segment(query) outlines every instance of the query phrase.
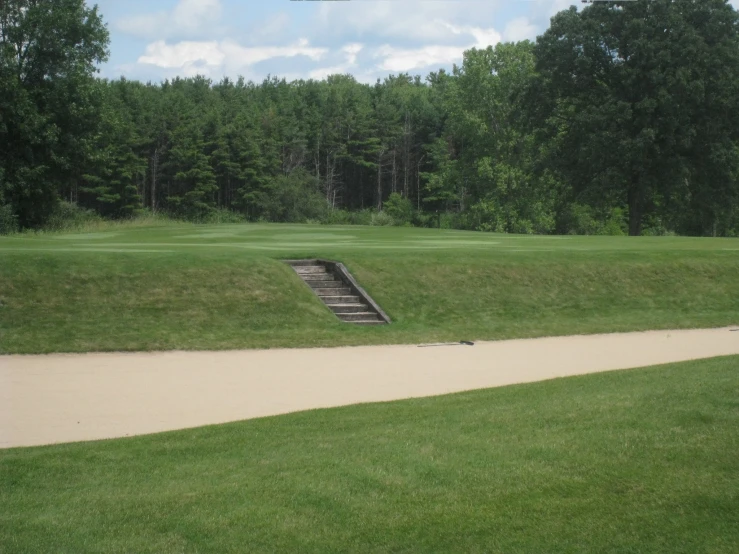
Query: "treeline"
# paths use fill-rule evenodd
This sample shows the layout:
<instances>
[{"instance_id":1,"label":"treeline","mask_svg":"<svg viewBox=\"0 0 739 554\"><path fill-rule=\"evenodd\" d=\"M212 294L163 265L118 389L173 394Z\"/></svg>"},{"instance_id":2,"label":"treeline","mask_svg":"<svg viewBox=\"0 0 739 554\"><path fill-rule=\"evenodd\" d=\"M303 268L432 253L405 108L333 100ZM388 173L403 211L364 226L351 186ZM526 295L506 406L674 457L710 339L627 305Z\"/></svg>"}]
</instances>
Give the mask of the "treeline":
<instances>
[{"instance_id":1,"label":"treeline","mask_svg":"<svg viewBox=\"0 0 739 554\"><path fill-rule=\"evenodd\" d=\"M347 75L293 82L271 77L258 84L228 78L217 82L201 77L146 84L126 80L106 81L93 78L94 65L105 59L108 36L99 14L79 0L10 0L0 7L1 54L0 96L0 229L42 227L57 211L60 199L112 218L132 217L146 209L202 222L227 210L254 221L353 223L370 221L520 233L739 235L739 18L726 0L662 0L600 4L560 12L537 42L508 43L466 52L461 66L420 77L402 74L368 86Z\"/></svg>"}]
</instances>

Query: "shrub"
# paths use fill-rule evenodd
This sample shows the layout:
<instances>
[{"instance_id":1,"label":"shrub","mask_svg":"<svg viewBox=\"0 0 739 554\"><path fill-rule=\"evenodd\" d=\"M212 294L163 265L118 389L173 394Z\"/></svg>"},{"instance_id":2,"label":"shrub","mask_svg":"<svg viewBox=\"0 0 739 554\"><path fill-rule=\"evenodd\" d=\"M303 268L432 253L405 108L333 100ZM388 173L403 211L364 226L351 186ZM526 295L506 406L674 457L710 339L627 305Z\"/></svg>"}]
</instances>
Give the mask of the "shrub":
<instances>
[{"instance_id":1,"label":"shrub","mask_svg":"<svg viewBox=\"0 0 739 554\"><path fill-rule=\"evenodd\" d=\"M644 236L674 236L675 234L672 230L668 228L660 217L653 215L647 215L643 221L641 235Z\"/></svg>"},{"instance_id":2,"label":"shrub","mask_svg":"<svg viewBox=\"0 0 739 554\"><path fill-rule=\"evenodd\" d=\"M619 208L614 208L611 212L609 217L601 229L599 234L614 236L623 236L627 234L628 230L625 214L623 210Z\"/></svg>"},{"instance_id":3,"label":"shrub","mask_svg":"<svg viewBox=\"0 0 739 554\"><path fill-rule=\"evenodd\" d=\"M15 233L19 230L18 219L16 215L14 214L10 205L0 205L0 235Z\"/></svg>"},{"instance_id":4,"label":"shrub","mask_svg":"<svg viewBox=\"0 0 739 554\"><path fill-rule=\"evenodd\" d=\"M469 208L468 219L469 224L474 230L486 232L504 232L503 223L499 215L496 204L491 200L481 200Z\"/></svg>"},{"instance_id":5,"label":"shrub","mask_svg":"<svg viewBox=\"0 0 739 554\"><path fill-rule=\"evenodd\" d=\"M318 180L305 170L299 169L286 176L279 176L272 182L267 190L259 194L257 202L261 211L261 215L269 221L277 222L302 223L309 219L322 220L327 217L328 208L325 197L320 193Z\"/></svg>"},{"instance_id":6,"label":"shrub","mask_svg":"<svg viewBox=\"0 0 739 554\"><path fill-rule=\"evenodd\" d=\"M590 206L578 204L572 204L568 209L565 215L567 231L568 234L575 235L593 235L598 233L599 226L593 214L593 210Z\"/></svg>"},{"instance_id":7,"label":"shrub","mask_svg":"<svg viewBox=\"0 0 739 554\"><path fill-rule=\"evenodd\" d=\"M246 219L243 215L226 208L219 208L211 210L201 217L192 220L197 223L211 224L234 223L241 223L246 221Z\"/></svg>"},{"instance_id":8,"label":"shrub","mask_svg":"<svg viewBox=\"0 0 739 554\"><path fill-rule=\"evenodd\" d=\"M445 212L439 214L436 218L440 229L469 229L468 221L465 214L457 212Z\"/></svg>"},{"instance_id":9,"label":"shrub","mask_svg":"<svg viewBox=\"0 0 739 554\"><path fill-rule=\"evenodd\" d=\"M351 213L345 209L332 208L327 211L324 217L321 221L323 224L334 225L346 225L351 224Z\"/></svg>"},{"instance_id":10,"label":"shrub","mask_svg":"<svg viewBox=\"0 0 739 554\"><path fill-rule=\"evenodd\" d=\"M395 225L402 225L409 224L413 218L413 206L410 200L401 196L399 193L392 193L384 204L384 212L395 220Z\"/></svg>"},{"instance_id":11,"label":"shrub","mask_svg":"<svg viewBox=\"0 0 739 554\"><path fill-rule=\"evenodd\" d=\"M374 212L372 209L366 208L365 209L353 212L350 213L350 223L353 225L371 225Z\"/></svg>"},{"instance_id":12,"label":"shrub","mask_svg":"<svg viewBox=\"0 0 739 554\"><path fill-rule=\"evenodd\" d=\"M516 234L535 234L534 224L530 220L526 219L515 219L511 227L510 232Z\"/></svg>"},{"instance_id":13,"label":"shrub","mask_svg":"<svg viewBox=\"0 0 739 554\"><path fill-rule=\"evenodd\" d=\"M412 224L417 227L430 227L434 226L435 218L430 214L420 211L415 211L413 219Z\"/></svg>"},{"instance_id":14,"label":"shrub","mask_svg":"<svg viewBox=\"0 0 739 554\"><path fill-rule=\"evenodd\" d=\"M372 214L371 219L371 226L389 226L396 225L396 222L394 218L384 211L380 211Z\"/></svg>"},{"instance_id":15,"label":"shrub","mask_svg":"<svg viewBox=\"0 0 739 554\"><path fill-rule=\"evenodd\" d=\"M52 231L80 230L87 226L101 223L104 221L102 217L92 210L82 208L76 204L65 201L60 201L56 206L41 230Z\"/></svg>"}]
</instances>

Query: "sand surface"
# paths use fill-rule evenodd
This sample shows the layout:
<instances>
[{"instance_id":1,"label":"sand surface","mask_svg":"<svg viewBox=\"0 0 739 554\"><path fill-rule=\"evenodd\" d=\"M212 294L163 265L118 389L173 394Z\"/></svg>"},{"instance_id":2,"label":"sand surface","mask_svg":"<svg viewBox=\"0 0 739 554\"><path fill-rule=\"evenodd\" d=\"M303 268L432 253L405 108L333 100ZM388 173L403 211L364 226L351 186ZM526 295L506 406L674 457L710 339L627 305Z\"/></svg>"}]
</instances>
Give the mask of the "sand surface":
<instances>
[{"instance_id":1,"label":"sand surface","mask_svg":"<svg viewBox=\"0 0 739 554\"><path fill-rule=\"evenodd\" d=\"M253 351L133 353L32 356L0 356L0 448L122 437L220 423L310 409L436 395L590 373L739 353L739 333L726 329L671 331L549 338L478 343L474 346L381 346L326 349L300 349Z\"/></svg>"}]
</instances>

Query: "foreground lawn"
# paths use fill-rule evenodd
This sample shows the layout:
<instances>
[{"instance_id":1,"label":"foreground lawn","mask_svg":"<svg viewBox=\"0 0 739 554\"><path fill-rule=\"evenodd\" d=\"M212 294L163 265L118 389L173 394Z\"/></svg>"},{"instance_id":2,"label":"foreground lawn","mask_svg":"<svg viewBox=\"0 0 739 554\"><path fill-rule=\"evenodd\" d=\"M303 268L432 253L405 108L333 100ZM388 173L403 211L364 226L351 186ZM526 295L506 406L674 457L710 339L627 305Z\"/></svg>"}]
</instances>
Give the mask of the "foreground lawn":
<instances>
[{"instance_id":1,"label":"foreground lawn","mask_svg":"<svg viewBox=\"0 0 739 554\"><path fill-rule=\"evenodd\" d=\"M176 224L150 228L118 226L114 232L26 235L0 238L0 353L28 353L176 349L219 349L342 345L495 339L670 328L710 327L739 324L739 242L735 239L516 236L424 229L282 225L237 225L203 226ZM392 326L361 328L341 323L280 259L324 257L344 262L393 320Z\"/></svg>"},{"instance_id":2,"label":"foreground lawn","mask_svg":"<svg viewBox=\"0 0 739 554\"><path fill-rule=\"evenodd\" d=\"M739 356L643 369L615 372L434 398L324 410L137 438L0 452L0 552L214 552L663 552L667 553L736 552L739 533Z\"/></svg>"}]
</instances>

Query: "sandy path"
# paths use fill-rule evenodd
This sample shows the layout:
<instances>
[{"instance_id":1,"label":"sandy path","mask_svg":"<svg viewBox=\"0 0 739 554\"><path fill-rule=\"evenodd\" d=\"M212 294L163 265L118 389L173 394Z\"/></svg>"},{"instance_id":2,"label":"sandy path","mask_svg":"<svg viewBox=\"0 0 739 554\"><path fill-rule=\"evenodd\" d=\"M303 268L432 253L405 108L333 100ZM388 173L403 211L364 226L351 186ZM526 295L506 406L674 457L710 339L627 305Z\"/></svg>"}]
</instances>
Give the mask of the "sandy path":
<instances>
[{"instance_id":1,"label":"sandy path","mask_svg":"<svg viewBox=\"0 0 739 554\"><path fill-rule=\"evenodd\" d=\"M739 353L739 333L728 329L672 331L550 338L479 343L474 346L449 346L435 347L397 346L257 351L139 353L0 357L0 447L24 446L128 436L219 423L316 408L435 395L589 373Z\"/></svg>"}]
</instances>

